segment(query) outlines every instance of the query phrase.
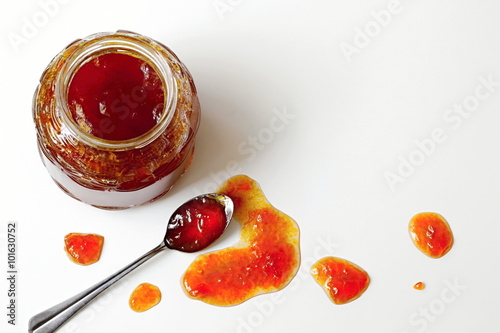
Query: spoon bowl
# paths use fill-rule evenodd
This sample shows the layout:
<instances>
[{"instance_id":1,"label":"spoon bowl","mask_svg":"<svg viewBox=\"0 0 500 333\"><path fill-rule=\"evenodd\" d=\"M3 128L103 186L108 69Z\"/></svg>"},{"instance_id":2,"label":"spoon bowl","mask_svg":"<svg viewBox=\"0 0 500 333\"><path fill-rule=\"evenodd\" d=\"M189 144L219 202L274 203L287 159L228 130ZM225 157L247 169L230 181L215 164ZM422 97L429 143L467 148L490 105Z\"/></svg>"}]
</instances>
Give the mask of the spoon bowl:
<instances>
[{"instance_id":1,"label":"spoon bowl","mask_svg":"<svg viewBox=\"0 0 500 333\"><path fill-rule=\"evenodd\" d=\"M165 245L169 248L185 252L196 252L205 248L211 244L220 237L230 223L234 207L232 200L226 195L215 193L211 193L196 197L183 204L173 213L169 221L166 234L164 240Z\"/></svg>"},{"instance_id":2,"label":"spoon bowl","mask_svg":"<svg viewBox=\"0 0 500 333\"><path fill-rule=\"evenodd\" d=\"M107 278L69 299L50 308L34 316L29 320L28 333L50 333L54 332L79 311L110 286L139 266L160 252L167 248L185 252L196 252L204 249L220 237L230 223L234 209L233 201L227 196L217 193L209 193L192 198L180 206L171 216L167 225L166 235L160 244L133 262Z\"/></svg>"}]
</instances>

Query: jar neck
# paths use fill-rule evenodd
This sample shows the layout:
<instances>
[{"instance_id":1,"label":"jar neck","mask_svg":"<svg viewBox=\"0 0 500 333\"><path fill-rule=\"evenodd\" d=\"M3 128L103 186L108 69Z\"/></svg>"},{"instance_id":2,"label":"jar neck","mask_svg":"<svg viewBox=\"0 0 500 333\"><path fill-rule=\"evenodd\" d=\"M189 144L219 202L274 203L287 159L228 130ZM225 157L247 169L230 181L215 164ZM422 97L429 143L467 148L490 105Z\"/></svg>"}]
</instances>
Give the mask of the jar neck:
<instances>
[{"instance_id":1,"label":"jar neck","mask_svg":"<svg viewBox=\"0 0 500 333\"><path fill-rule=\"evenodd\" d=\"M74 52L70 53L56 78L55 91L56 104L60 107L62 120L70 132L76 136L84 143L95 148L106 150L127 150L140 148L146 146L160 136L168 126L175 112L177 101L177 85L167 59L160 51L162 47L154 41L130 32L120 31L114 33L104 33L96 34L75 42L77 46ZM160 116L155 126L143 134L133 138L124 140L107 140L94 135L85 130L74 119L71 112L68 99L68 93L71 82L74 76L81 67L89 61L107 53L119 53L129 55L141 59L150 65L160 78L164 89L164 101Z\"/></svg>"}]
</instances>

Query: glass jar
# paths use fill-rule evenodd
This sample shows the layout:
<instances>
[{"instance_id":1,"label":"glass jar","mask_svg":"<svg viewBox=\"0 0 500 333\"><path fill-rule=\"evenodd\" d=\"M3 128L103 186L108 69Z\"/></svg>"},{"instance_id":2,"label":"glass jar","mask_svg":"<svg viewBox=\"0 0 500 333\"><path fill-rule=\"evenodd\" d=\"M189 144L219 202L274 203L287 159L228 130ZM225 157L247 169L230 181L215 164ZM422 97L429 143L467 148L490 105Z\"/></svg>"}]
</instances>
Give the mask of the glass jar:
<instances>
[{"instance_id":1,"label":"glass jar","mask_svg":"<svg viewBox=\"0 0 500 333\"><path fill-rule=\"evenodd\" d=\"M165 194L190 165L194 149L194 138L198 129L200 116L200 107L195 86L189 71L169 48L147 37L127 31L118 31L114 33L101 33L77 40L69 45L52 60L42 75L34 96L33 111L40 154L43 162L54 181L70 196L94 206L107 209L123 209L151 201ZM102 80L111 80L115 86L116 103L99 102L99 112L91 117L102 117L97 121L90 121L91 115L73 100L69 99L70 94L81 93L83 88L89 89L107 86ZM122 84L123 80L115 74L108 78L100 78L102 68L109 68L99 63L104 59L111 59L112 55L141 63L140 70L144 75L143 83L135 86ZM141 112L150 112L153 125L124 136L106 136L118 127L125 130L142 122L141 118L134 118ZM151 91L161 102L156 104L154 110L141 110L137 108L142 102L153 98ZM87 86L75 86L74 81L90 68L98 72L89 72L91 81L87 82ZM102 94L108 99L110 91L103 89ZM125 119L125 123L113 123Z\"/></svg>"}]
</instances>

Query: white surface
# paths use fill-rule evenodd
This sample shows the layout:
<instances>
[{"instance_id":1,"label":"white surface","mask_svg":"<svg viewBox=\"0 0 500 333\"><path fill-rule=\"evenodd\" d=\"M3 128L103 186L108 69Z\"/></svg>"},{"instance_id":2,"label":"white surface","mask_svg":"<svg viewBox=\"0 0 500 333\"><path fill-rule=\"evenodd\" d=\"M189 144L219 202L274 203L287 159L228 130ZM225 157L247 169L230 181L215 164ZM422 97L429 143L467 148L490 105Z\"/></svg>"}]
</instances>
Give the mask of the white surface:
<instances>
[{"instance_id":1,"label":"white surface","mask_svg":"<svg viewBox=\"0 0 500 333\"><path fill-rule=\"evenodd\" d=\"M97 282L160 243L166 221L177 205L190 197L214 188L230 174L245 173L258 181L272 203L297 221L301 229L302 268L291 285L279 293L258 297L236 307L220 308L186 298L181 288L180 276L196 255L168 251L155 257L62 328L60 332L310 332L314 331L403 333L407 332L500 333L500 273L498 236L500 232L500 168L499 135L500 79L499 2L495 0L347 1L245 1L241 0L141 1L5 1L0 11L1 39L0 77L2 160L0 252L5 253L7 222L18 222L18 297L17 326L6 324L7 279L0 284L1 332L26 332L29 317ZM167 198L143 207L119 212L102 211L74 201L56 187L39 160L31 114L32 93L43 70L54 55L73 40L99 31L132 30L154 38L171 47L189 68L197 85L204 115L191 168ZM365 294L353 303L336 307L307 273L313 261L327 255L338 256L355 262L369 272L372 282ZM411 216L423 211L437 211L449 221L456 239L454 249L442 259L431 260L414 248L406 229ZM83 268L70 262L63 251L63 236L70 232L93 232L106 236L104 252L98 264ZM140 315L129 310L127 301L132 289L142 281L158 285L164 294L161 304ZM235 226L211 250L232 245L239 237ZM466 119L448 111L464 102L475 108ZM424 156L415 142L429 140L437 130L438 141ZM391 188L384 175L399 171L407 173ZM401 158L419 163L412 171L401 166ZM342 52L348 44L359 49L349 58ZM424 281L428 288L418 292L411 287L415 282ZM23 44L15 45L8 38L24 35ZM367 28L373 37L361 38L358 30ZM6 275L6 255L1 258L2 276ZM26 31L27 22L39 24L36 30ZM480 78L495 82L489 91ZM277 114L289 115L285 122L276 120ZM377 13L390 8L391 18ZM385 19L383 28L374 18Z\"/></svg>"}]
</instances>

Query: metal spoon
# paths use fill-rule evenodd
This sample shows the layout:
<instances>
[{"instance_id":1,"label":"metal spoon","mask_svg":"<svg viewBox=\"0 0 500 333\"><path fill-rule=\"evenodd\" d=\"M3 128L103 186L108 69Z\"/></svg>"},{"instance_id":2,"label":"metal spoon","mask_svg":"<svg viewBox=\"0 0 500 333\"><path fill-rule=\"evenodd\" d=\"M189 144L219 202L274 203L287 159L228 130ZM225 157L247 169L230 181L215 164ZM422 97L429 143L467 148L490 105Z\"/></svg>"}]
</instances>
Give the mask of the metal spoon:
<instances>
[{"instance_id":1,"label":"metal spoon","mask_svg":"<svg viewBox=\"0 0 500 333\"><path fill-rule=\"evenodd\" d=\"M205 248L219 238L231 220L234 208L232 200L223 194L211 193L198 196L186 202L175 211L170 218L167 227L167 231L162 243L127 266L100 282L67 300L44 311L32 317L28 323L28 333L50 333L54 332L80 310L106 289L146 261L166 248L178 250L184 252L195 252ZM203 214L203 207L216 214L212 216Z\"/></svg>"}]
</instances>

